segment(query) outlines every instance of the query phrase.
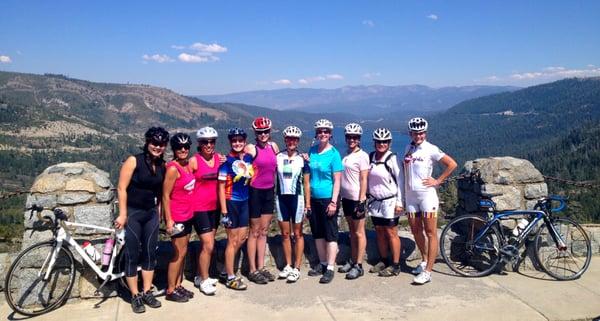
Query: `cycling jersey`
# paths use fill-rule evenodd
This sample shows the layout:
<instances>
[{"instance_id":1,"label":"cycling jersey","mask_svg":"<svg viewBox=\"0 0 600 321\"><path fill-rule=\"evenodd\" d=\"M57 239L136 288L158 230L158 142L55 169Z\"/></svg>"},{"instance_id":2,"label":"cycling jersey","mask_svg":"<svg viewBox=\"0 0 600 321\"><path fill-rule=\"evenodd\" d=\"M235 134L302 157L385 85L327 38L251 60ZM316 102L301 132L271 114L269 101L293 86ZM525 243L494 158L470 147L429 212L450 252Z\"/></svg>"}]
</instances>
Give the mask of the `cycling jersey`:
<instances>
[{"instance_id":1,"label":"cycling jersey","mask_svg":"<svg viewBox=\"0 0 600 321\"><path fill-rule=\"evenodd\" d=\"M189 167L187 170L174 160L167 163L167 168L174 167L178 170L179 176L175 181L171 192L169 196L170 200L170 211L172 220L179 223L186 221L193 217L192 198L194 190L195 182L194 174L189 171Z\"/></svg>"},{"instance_id":2,"label":"cycling jersey","mask_svg":"<svg viewBox=\"0 0 600 321\"><path fill-rule=\"evenodd\" d=\"M438 162L445 154L436 146L424 140L422 144L416 145L412 143L406 146L405 150L403 163L405 182L405 187L406 191L424 192L430 190L435 190L435 187L428 187L424 186L422 180L432 176L434 162Z\"/></svg>"},{"instance_id":3,"label":"cycling jersey","mask_svg":"<svg viewBox=\"0 0 600 321\"><path fill-rule=\"evenodd\" d=\"M345 156L342 160L344 170L342 174L341 185L341 189L340 193L342 198L355 201L359 201L360 185L360 172L369 169L369 155L361 149L356 152L353 152Z\"/></svg>"},{"instance_id":4,"label":"cycling jersey","mask_svg":"<svg viewBox=\"0 0 600 321\"><path fill-rule=\"evenodd\" d=\"M219 170L218 181L225 181L225 195L227 200L242 201L248 200L248 183L252 176L252 156L248 154L244 154L243 159L240 159L239 155L235 155L230 153L227 157L226 162L220 166Z\"/></svg>"},{"instance_id":5,"label":"cycling jersey","mask_svg":"<svg viewBox=\"0 0 600 321\"><path fill-rule=\"evenodd\" d=\"M276 164L276 156L271 142L269 142L262 148L257 144L255 147L256 154L252 163L254 170L254 175L251 183L251 187L261 189L268 189L274 187Z\"/></svg>"},{"instance_id":6,"label":"cycling jersey","mask_svg":"<svg viewBox=\"0 0 600 321\"><path fill-rule=\"evenodd\" d=\"M197 169L194 173L196 180L193 199L193 208L195 212L205 212L217 209L217 181L219 166L219 154L215 153L212 158L213 166L209 166L201 155L197 153L194 157L196 157Z\"/></svg>"},{"instance_id":7,"label":"cycling jersey","mask_svg":"<svg viewBox=\"0 0 600 321\"><path fill-rule=\"evenodd\" d=\"M385 200L394 199L394 206L402 206L402 194L403 178L398 164L396 155L388 156L392 151L388 151L379 159L374 159L376 154L373 155L373 159L371 161L368 179L368 192L370 200ZM392 170L391 174L384 163L378 162L387 159L387 166Z\"/></svg>"},{"instance_id":8,"label":"cycling jersey","mask_svg":"<svg viewBox=\"0 0 600 321\"><path fill-rule=\"evenodd\" d=\"M310 165L309 163L310 171L311 198L320 199L331 198L333 190L333 174L336 172L341 172L343 168L340 155L336 148L332 146L326 150L325 150L320 153L318 151L319 146L317 145L311 147L309 151Z\"/></svg>"},{"instance_id":9,"label":"cycling jersey","mask_svg":"<svg viewBox=\"0 0 600 321\"><path fill-rule=\"evenodd\" d=\"M305 162L304 158L297 153L289 158L287 151L283 151L277 154L277 195L303 195L302 185L303 185L302 175L310 172L310 170L307 162Z\"/></svg>"}]
</instances>

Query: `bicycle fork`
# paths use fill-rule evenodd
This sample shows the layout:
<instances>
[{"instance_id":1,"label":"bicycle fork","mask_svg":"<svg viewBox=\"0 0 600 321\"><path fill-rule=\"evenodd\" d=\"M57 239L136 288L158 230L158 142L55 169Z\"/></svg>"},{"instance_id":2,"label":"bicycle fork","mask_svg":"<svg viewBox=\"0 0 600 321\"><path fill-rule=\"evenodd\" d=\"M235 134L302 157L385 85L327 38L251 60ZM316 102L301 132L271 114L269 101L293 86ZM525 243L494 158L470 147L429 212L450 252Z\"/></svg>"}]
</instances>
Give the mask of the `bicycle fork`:
<instances>
[{"instance_id":1,"label":"bicycle fork","mask_svg":"<svg viewBox=\"0 0 600 321\"><path fill-rule=\"evenodd\" d=\"M566 244L562 238L562 237L550 220L551 219L547 219L545 223L549 226L548 227L550 234L554 241L559 251L563 251L567 250L567 248Z\"/></svg>"},{"instance_id":2,"label":"bicycle fork","mask_svg":"<svg viewBox=\"0 0 600 321\"><path fill-rule=\"evenodd\" d=\"M48 281L52 268L56 262L56 259L60 250L62 246L62 241L57 241L52 251L47 256L39 271L38 272L38 277L40 277L43 275L42 281Z\"/></svg>"}]
</instances>

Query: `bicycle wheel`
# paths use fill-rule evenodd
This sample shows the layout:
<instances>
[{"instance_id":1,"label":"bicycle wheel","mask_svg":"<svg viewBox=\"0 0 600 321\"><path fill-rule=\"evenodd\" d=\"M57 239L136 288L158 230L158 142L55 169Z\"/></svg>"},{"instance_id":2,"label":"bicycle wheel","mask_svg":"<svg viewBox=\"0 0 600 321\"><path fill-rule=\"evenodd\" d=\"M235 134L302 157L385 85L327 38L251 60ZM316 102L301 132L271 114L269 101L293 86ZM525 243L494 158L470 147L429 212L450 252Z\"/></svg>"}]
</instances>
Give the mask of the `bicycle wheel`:
<instances>
[{"instance_id":1,"label":"bicycle wheel","mask_svg":"<svg viewBox=\"0 0 600 321\"><path fill-rule=\"evenodd\" d=\"M556 218L551 222L555 229L565 243L566 247L561 250L554 240L547 225L544 223L537 233L535 238L536 254L538 262L547 274L559 280L571 280L579 278L588 268L591 260L591 243L589 238L586 233L580 225L574 221L568 218Z\"/></svg>"},{"instance_id":2,"label":"bicycle wheel","mask_svg":"<svg viewBox=\"0 0 600 321\"><path fill-rule=\"evenodd\" d=\"M487 275L493 272L499 262L500 258L501 236L495 227L489 228L475 243L475 239L482 231L486 224L485 220L479 216L475 215L465 215L456 218L449 222L444 229L441 235L440 246L441 253L444 260L451 270L460 275L468 277L478 277Z\"/></svg>"},{"instance_id":3,"label":"bicycle wheel","mask_svg":"<svg viewBox=\"0 0 600 321\"><path fill-rule=\"evenodd\" d=\"M51 268L48 279L44 280L55 245L54 241L33 244L18 255L9 270L5 282L5 294L7 302L14 311L27 316L35 316L45 313L58 307L66 301L73 285L76 273L74 260L71 251L64 247L58 249L55 262Z\"/></svg>"}]
</instances>

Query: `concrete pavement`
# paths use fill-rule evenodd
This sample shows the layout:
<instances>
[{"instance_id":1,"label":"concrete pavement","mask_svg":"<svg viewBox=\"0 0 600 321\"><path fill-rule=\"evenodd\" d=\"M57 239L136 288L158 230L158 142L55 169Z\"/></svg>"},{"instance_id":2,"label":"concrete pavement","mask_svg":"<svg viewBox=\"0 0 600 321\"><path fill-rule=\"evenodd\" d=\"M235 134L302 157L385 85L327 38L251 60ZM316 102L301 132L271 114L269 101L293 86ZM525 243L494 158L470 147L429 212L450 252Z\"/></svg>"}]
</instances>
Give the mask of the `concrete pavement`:
<instances>
[{"instance_id":1,"label":"concrete pavement","mask_svg":"<svg viewBox=\"0 0 600 321\"><path fill-rule=\"evenodd\" d=\"M57 310L34 319L63 321L68 320L102 321L107 320L180 320L287 320L291 321L334 320L501 320L592 320L600 318L600 257L594 257L589 269L580 280L563 282L553 280L540 272L529 270L519 273L510 272L505 275L494 275L483 278L464 278L456 276L441 262L436 264L432 282L422 286L411 285L412 276L406 273L390 278L381 278L370 274L353 281L347 281L338 272L330 285L320 285L317 278L308 277L303 270L303 277L295 284L287 284L281 279L267 285L250 284L247 291L239 292L227 289L219 283L217 294L211 297L204 296L195 289L196 295L189 303L172 303L160 297L163 307L155 310L148 308L146 313L138 315L133 314L128 303L119 298L104 300L94 299L71 302ZM1 317L19 321L23 316L14 315L4 303L0 309ZM187 281L186 286L192 290L193 285Z\"/></svg>"}]
</instances>

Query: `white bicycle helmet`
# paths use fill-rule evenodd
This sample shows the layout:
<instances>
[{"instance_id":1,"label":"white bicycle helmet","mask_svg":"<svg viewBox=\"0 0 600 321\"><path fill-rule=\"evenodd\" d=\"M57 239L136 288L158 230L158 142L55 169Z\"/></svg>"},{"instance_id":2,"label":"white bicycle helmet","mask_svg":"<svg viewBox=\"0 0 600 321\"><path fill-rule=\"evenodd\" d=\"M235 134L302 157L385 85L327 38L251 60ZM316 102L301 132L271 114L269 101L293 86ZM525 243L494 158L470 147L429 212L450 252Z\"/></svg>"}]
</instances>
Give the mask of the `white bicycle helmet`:
<instances>
[{"instance_id":1,"label":"white bicycle helmet","mask_svg":"<svg viewBox=\"0 0 600 321\"><path fill-rule=\"evenodd\" d=\"M428 127L428 123L424 118L418 117L416 117L411 119L408 123L408 127L409 131L414 132L423 132L427 131Z\"/></svg>"},{"instance_id":2,"label":"white bicycle helmet","mask_svg":"<svg viewBox=\"0 0 600 321\"><path fill-rule=\"evenodd\" d=\"M344 134L347 135L362 135L363 133L362 127L359 124L355 123L350 123L345 126Z\"/></svg>"},{"instance_id":3,"label":"white bicycle helmet","mask_svg":"<svg viewBox=\"0 0 600 321\"><path fill-rule=\"evenodd\" d=\"M333 128L333 123L330 121L326 119L320 119L316 121L314 127L316 129L324 128L332 130Z\"/></svg>"},{"instance_id":4,"label":"white bicycle helmet","mask_svg":"<svg viewBox=\"0 0 600 321\"><path fill-rule=\"evenodd\" d=\"M201 139L205 139L218 138L218 134L216 130L213 128L208 126L206 127L201 128L197 131L196 136L197 140Z\"/></svg>"},{"instance_id":5,"label":"white bicycle helmet","mask_svg":"<svg viewBox=\"0 0 600 321\"><path fill-rule=\"evenodd\" d=\"M377 141L381 141L392 140L392 135L390 131L386 128L377 128L373 133L373 140Z\"/></svg>"},{"instance_id":6,"label":"white bicycle helmet","mask_svg":"<svg viewBox=\"0 0 600 321\"><path fill-rule=\"evenodd\" d=\"M284 138L287 137L292 137L299 138L302 136L302 132L298 127L294 126L289 126L285 128L282 133L283 133Z\"/></svg>"}]
</instances>

